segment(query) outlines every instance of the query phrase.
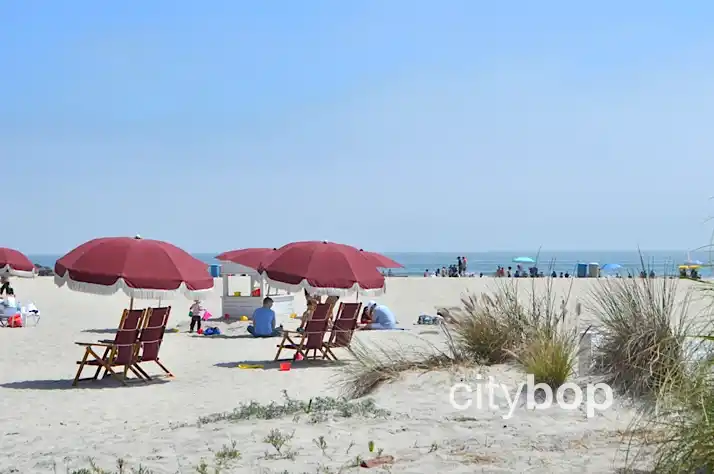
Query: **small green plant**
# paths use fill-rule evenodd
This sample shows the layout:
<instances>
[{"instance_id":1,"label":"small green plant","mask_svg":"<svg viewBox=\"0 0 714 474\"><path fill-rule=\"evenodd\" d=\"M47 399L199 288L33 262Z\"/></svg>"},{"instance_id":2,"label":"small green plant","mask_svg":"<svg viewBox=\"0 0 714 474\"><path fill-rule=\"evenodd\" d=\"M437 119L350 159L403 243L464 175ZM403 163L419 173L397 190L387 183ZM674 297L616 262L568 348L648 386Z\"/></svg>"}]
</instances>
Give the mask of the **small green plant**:
<instances>
[{"instance_id":1,"label":"small green plant","mask_svg":"<svg viewBox=\"0 0 714 474\"><path fill-rule=\"evenodd\" d=\"M272 402L266 405L255 402L243 403L231 412L223 412L202 416L197 421L197 426L220 422L239 422L254 419L269 420L292 416L294 422L298 422L301 415L307 415L311 423L317 423L328 420L330 416L348 418L352 417L385 418L389 416L391 412L378 408L372 399L367 399L356 401L351 401L344 398L324 397L317 397L304 401L294 399L289 396L287 391L283 391L283 403Z\"/></svg>"},{"instance_id":2,"label":"small green plant","mask_svg":"<svg viewBox=\"0 0 714 474\"><path fill-rule=\"evenodd\" d=\"M237 449L237 441L232 441L230 445L224 445L219 451L215 453L215 460L220 464L228 464L241 458L241 453Z\"/></svg>"},{"instance_id":3,"label":"small green plant","mask_svg":"<svg viewBox=\"0 0 714 474\"><path fill-rule=\"evenodd\" d=\"M272 429L264 439L263 442L271 445L277 453L271 454L266 452L265 458L281 458L294 459L295 454L288 445L294 436L294 430L291 434L287 434L278 429Z\"/></svg>"},{"instance_id":4,"label":"small green plant","mask_svg":"<svg viewBox=\"0 0 714 474\"><path fill-rule=\"evenodd\" d=\"M124 459L120 458L116 459L116 469L114 470L105 469L99 466L93 458L88 458L87 461L88 467L84 467L77 469L69 469L70 458L64 458L65 464L66 472L70 474L152 474L152 471L140 465L136 468L128 466ZM53 466L55 473L56 471L56 465Z\"/></svg>"},{"instance_id":5,"label":"small green plant","mask_svg":"<svg viewBox=\"0 0 714 474\"><path fill-rule=\"evenodd\" d=\"M201 459L198 465L194 467L195 471L199 474L220 474L231 467L233 463L241 459L241 454L237 449L237 441L232 441L230 445L223 445L222 448L214 453L213 465L208 464L205 459Z\"/></svg>"},{"instance_id":6,"label":"small green plant","mask_svg":"<svg viewBox=\"0 0 714 474\"><path fill-rule=\"evenodd\" d=\"M324 436L319 436L319 438L315 439L313 439L314 444L320 449L323 455L329 458L331 457L326 453L328 446L327 444Z\"/></svg>"}]
</instances>

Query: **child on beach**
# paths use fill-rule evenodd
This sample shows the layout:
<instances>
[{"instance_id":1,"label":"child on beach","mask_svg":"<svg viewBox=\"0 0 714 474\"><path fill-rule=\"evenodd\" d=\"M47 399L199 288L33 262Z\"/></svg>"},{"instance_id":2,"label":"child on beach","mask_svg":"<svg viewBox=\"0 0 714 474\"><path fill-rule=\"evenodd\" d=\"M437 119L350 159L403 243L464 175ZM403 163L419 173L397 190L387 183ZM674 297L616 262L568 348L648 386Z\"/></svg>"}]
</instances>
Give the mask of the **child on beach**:
<instances>
[{"instance_id":1,"label":"child on beach","mask_svg":"<svg viewBox=\"0 0 714 474\"><path fill-rule=\"evenodd\" d=\"M195 327L199 332L201 329L201 321L205 310L201 304L201 300L196 299L192 305L189 313L191 317L190 329L189 333L193 333Z\"/></svg>"}]
</instances>

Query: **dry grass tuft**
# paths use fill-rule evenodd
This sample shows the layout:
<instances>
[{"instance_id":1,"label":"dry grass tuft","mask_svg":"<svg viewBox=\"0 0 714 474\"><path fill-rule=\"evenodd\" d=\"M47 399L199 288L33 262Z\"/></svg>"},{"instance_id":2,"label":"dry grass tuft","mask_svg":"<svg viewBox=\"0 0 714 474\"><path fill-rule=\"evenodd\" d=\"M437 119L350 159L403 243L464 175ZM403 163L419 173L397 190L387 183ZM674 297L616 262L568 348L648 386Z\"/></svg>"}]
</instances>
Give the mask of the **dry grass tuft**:
<instances>
[{"instance_id":1,"label":"dry grass tuft","mask_svg":"<svg viewBox=\"0 0 714 474\"><path fill-rule=\"evenodd\" d=\"M572 331L563 330L550 334L545 331L535 332L533 339L527 343L516 357L528 374L532 374L536 383L545 383L555 390L567 381L574 373L577 359L578 341L576 333Z\"/></svg>"},{"instance_id":2,"label":"dry grass tuft","mask_svg":"<svg viewBox=\"0 0 714 474\"><path fill-rule=\"evenodd\" d=\"M469 366L474 365L473 361L457 346L447 325L441 325L446 341L446 349L439 349L434 345L422 340L419 346L406 347L402 345L385 346L381 345L373 345L367 346L356 338L352 340L351 351L354 358L353 363L347 365L338 382L342 390L342 395L349 399L359 398L370 394L381 385L395 380L403 373L409 371L420 371L424 372L449 369L459 366Z\"/></svg>"},{"instance_id":3,"label":"dry grass tuft","mask_svg":"<svg viewBox=\"0 0 714 474\"><path fill-rule=\"evenodd\" d=\"M440 348L423 340L417 347L365 345L356 340L352 342L353 363L348 365L339 382L346 397L357 398L370 394L383 383L393 381L405 371L430 371L477 365L488 365L512 361L521 363L529 373L534 373L536 382L543 382L559 386L572 374L575 362L577 343L575 331L566 329L567 304L569 293L560 297L554 293L551 279L530 280L532 290L523 304L519 299L519 280L504 280L496 283L496 289L492 294L466 295L462 298L462 309L449 311L449 322L441 326L446 347ZM546 283L545 292L536 292L535 283Z\"/></svg>"},{"instance_id":4,"label":"dry grass tuft","mask_svg":"<svg viewBox=\"0 0 714 474\"><path fill-rule=\"evenodd\" d=\"M639 330L616 320L615 328L626 327L630 332L632 340L626 350L618 353L611 349L611 357L631 358L637 366L628 370L620 370L618 381L624 380L631 393L648 395L655 403L646 405L646 409L627 431L628 455L634 459L650 453L654 460L654 472L665 474L693 473L710 474L714 471L714 376L711 345L714 341L714 331L707 322L705 328L697 327L686 310L690 294L686 297L679 320L668 326L665 321L678 313L672 298L663 287L644 287L646 283L653 286L656 282L638 282L645 288L635 289L631 284L621 291L620 298L629 295L631 301L625 308L630 318L637 318L641 325L650 325ZM711 283L703 282L699 288L707 292L712 291ZM657 282L663 286L672 282ZM653 359L647 360L646 354ZM638 340L642 346L638 349Z\"/></svg>"},{"instance_id":5,"label":"dry grass tuft","mask_svg":"<svg viewBox=\"0 0 714 474\"><path fill-rule=\"evenodd\" d=\"M676 301L678 280L666 278L620 278L602 280L598 288L592 293L589 305L600 321L599 332L601 341L594 347L598 365L596 369L613 388L628 396L649 398L682 382L686 372L686 362L694 348L692 344L687 343L687 334L693 330L694 319L689 312L690 294L686 295L683 301Z\"/></svg>"}]
</instances>

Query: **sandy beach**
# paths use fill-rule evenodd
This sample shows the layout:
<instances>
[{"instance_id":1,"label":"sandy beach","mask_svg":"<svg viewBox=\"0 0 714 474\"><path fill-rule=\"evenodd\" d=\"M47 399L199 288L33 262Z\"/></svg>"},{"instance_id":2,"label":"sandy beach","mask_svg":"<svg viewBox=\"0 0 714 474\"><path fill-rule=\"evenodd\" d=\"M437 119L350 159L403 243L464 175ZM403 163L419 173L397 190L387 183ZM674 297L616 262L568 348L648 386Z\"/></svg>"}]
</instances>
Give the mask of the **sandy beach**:
<instances>
[{"instance_id":1,"label":"sandy beach","mask_svg":"<svg viewBox=\"0 0 714 474\"><path fill-rule=\"evenodd\" d=\"M229 412L248 402L284 404L284 396L306 402L317 397L338 397L342 363L296 362L290 372L282 372L269 363L262 369L238 369L238 363L264 363L274 358L277 339L251 339L246 332L247 323L208 323L222 328L222 337L207 337L187 334L189 300L173 300L170 327L180 327L180 333L167 333L161 351L162 361L174 372L175 379L125 387L111 381L70 386L83 350L73 342L112 338L121 312L129 304L126 295L92 296L56 287L51 277L12 282L21 301L33 301L43 313L38 326L18 329L0 328L0 434L0 473L72 472L86 466L90 457L97 465L114 473L118 457L137 470L139 465L155 473L195 473L203 458L210 467L217 452L227 445L241 453L222 472L330 473L359 471L356 460L369 457L368 444L372 441L376 452L395 457L390 472L500 472L599 473L614 472L625 463L621 435L632 419L633 411L621 402L589 419L583 409L568 411L556 408L535 411L519 405L511 419L503 420L508 400L497 398L498 410L480 409L457 410L448 402L451 384L475 380L475 372L454 373L406 374L400 381L380 387L372 396L376 408L363 401L353 415L339 403L335 410L298 410L287 407L284 415L269 419L239 419L243 415L204 417ZM457 305L463 291L486 292L496 283L489 278L391 278L385 295L376 299L394 310L404 331L361 332L357 337L367 344L440 344L441 333L434 327L414 324L421 313L434 314L436 307ZM555 280L555 291L563 295L570 289L569 307L585 301L596 280ZM513 367L497 366L481 370L515 389L526 375ZM210 312L220 314L220 283L217 279L215 290L204 302ZM569 322L582 328L595 321L585 308L580 321ZM270 439L287 438L279 451L265 439ZM683 294L692 283L680 282L679 291ZM140 306L156 306L156 301L138 301ZM297 310L304 310L304 299L297 297ZM535 281L537 291L542 291L545 280ZM296 320L279 321L292 329ZM526 279L522 287L528 291L532 282ZM345 350L337 355L348 360Z\"/></svg>"}]
</instances>

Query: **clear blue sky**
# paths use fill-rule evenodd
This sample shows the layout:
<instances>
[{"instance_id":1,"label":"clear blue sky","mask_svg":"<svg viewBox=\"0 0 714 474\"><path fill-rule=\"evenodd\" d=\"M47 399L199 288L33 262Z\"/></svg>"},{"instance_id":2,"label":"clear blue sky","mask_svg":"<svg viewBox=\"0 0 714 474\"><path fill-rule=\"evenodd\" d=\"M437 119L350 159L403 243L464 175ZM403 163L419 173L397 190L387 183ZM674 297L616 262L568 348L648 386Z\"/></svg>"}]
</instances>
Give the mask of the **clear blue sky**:
<instances>
[{"instance_id":1,"label":"clear blue sky","mask_svg":"<svg viewBox=\"0 0 714 474\"><path fill-rule=\"evenodd\" d=\"M384 251L467 251L543 248L558 249L687 249L707 243L711 227L702 223L714 210L714 88L714 3L662 1L596 2L336 0L268 1L0 1L0 151L5 199L20 223L16 230L5 224L0 244L33 253L62 253L92 237L135 234L167 240L195 252L278 245L301 239L326 239Z\"/></svg>"}]
</instances>

